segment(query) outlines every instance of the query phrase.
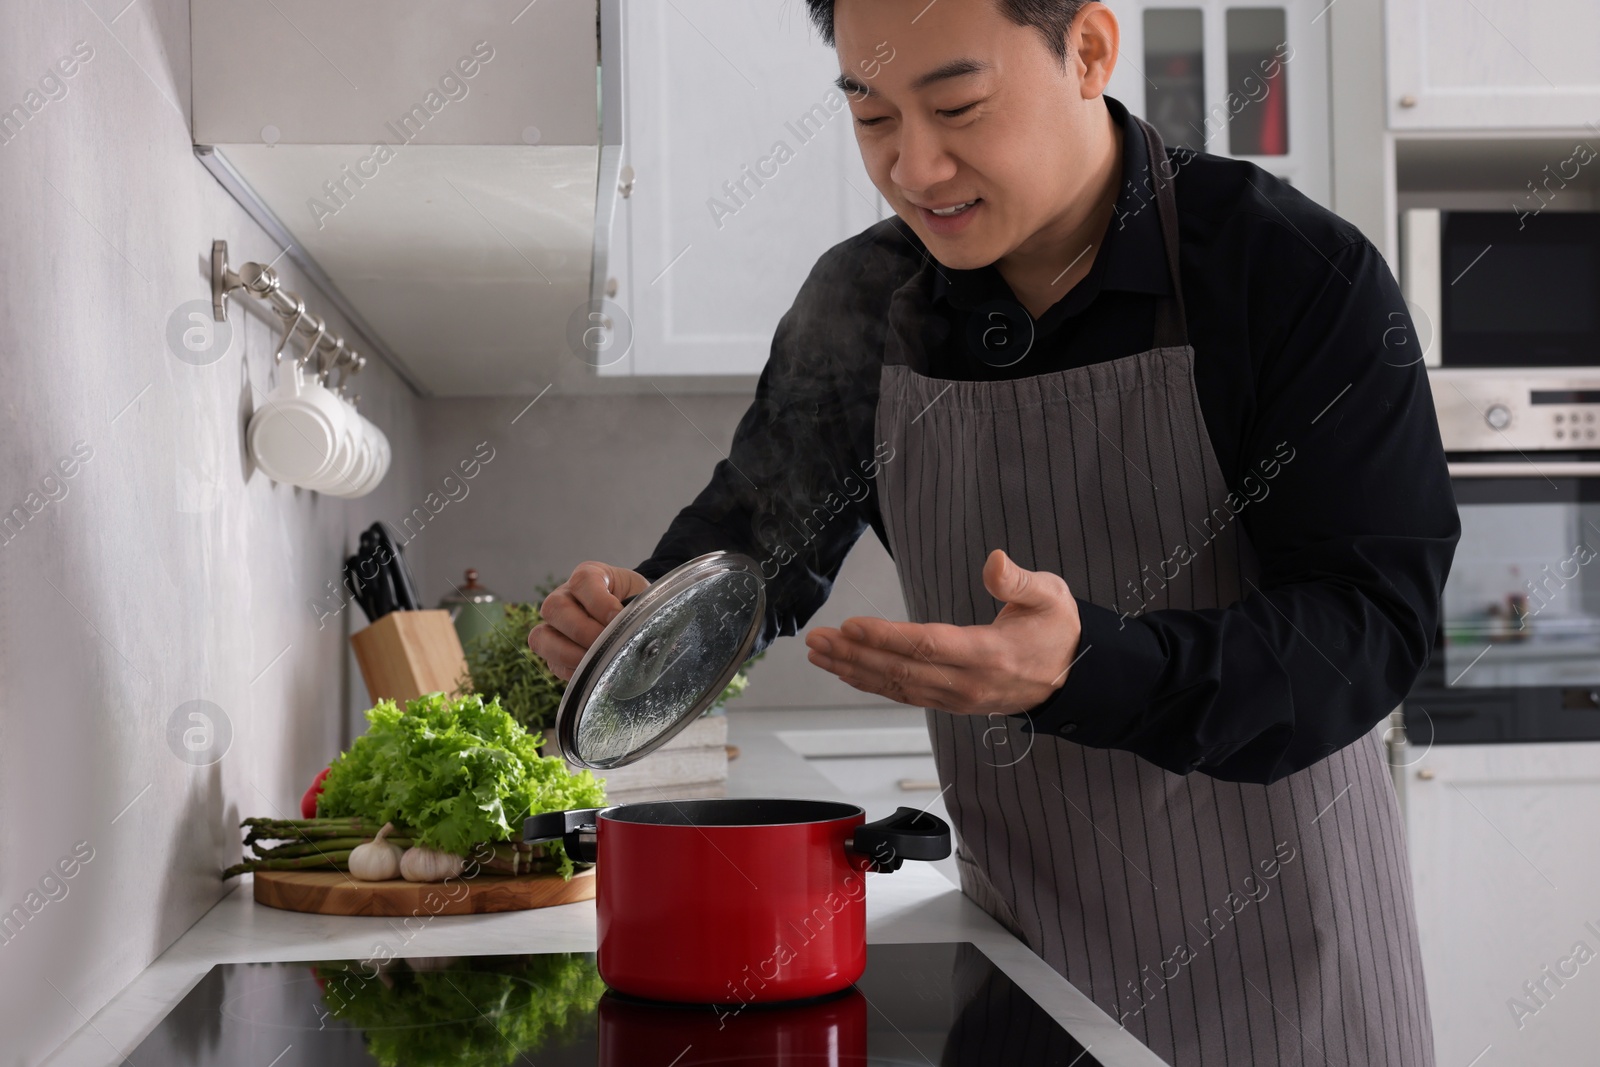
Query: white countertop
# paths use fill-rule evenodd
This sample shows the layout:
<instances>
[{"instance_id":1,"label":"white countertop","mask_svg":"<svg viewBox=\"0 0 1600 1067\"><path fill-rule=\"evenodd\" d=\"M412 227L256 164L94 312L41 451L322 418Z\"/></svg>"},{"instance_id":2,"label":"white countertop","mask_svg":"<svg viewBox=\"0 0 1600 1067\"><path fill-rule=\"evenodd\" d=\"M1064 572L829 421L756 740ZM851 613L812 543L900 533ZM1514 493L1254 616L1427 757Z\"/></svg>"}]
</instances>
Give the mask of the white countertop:
<instances>
[{"instance_id":1,"label":"white countertop","mask_svg":"<svg viewBox=\"0 0 1600 1067\"><path fill-rule=\"evenodd\" d=\"M396 956L416 956L593 951L597 943L593 901L530 911L471 916L437 916L413 929L391 919L317 916L255 906L246 879L45 1061L52 1067L109 1067L127 1062L125 1058L215 963L371 957L385 951ZM1163 1062L958 891L945 877L925 865L911 862L894 874L868 876L867 931L869 943L970 941L1108 1067L1158 1067ZM877 713L737 712L730 715L730 740L742 753L730 766L728 794L848 799L775 736L777 731L799 728L856 728L879 724L864 720ZM137 1062L132 1067L161 1067Z\"/></svg>"}]
</instances>

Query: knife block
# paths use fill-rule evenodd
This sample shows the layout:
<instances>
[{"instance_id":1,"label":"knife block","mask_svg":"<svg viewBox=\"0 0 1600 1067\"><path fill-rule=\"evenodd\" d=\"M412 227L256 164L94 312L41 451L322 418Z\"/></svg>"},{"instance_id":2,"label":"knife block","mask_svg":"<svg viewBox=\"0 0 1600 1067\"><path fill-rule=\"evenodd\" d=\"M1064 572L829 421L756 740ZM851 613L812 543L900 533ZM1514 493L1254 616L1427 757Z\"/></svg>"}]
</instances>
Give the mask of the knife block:
<instances>
[{"instance_id":1,"label":"knife block","mask_svg":"<svg viewBox=\"0 0 1600 1067\"><path fill-rule=\"evenodd\" d=\"M403 706L405 701L433 692L456 693L467 673L466 657L449 613L443 610L393 611L352 636L350 640L370 699L374 703L382 699L392 699Z\"/></svg>"}]
</instances>

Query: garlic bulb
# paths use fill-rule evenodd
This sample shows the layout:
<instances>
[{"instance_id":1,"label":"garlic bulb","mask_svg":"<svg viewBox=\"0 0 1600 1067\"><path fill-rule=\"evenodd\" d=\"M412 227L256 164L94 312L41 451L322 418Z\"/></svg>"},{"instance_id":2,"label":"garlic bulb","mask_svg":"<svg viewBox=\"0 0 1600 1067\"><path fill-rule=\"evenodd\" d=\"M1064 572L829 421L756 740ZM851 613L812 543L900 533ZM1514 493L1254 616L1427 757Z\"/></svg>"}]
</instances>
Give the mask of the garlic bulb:
<instances>
[{"instance_id":1,"label":"garlic bulb","mask_svg":"<svg viewBox=\"0 0 1600 1067\"><path fill-rule=\"evenodd\" d=\"M419 846L413 846L405 851L400 860L399 868L401 877L408 881L419 882L438 882L460 875L464 868L464 859L459 855Z\"/></svg>"},{"instance_id":2,"label":"garlic bulb","mask_svg":"<svg viewBox=\"0 0 1600 1067\"><path fill-rule=\"evenodd\" d=\"M386 837L394 828L392 823L386 823L374 840L357 846L352 850L348 860L349 872L353 878L366 881L385 881L399 877L401 865L402 851L399 847L386 841Z\"/></svg>"}]
</instances>

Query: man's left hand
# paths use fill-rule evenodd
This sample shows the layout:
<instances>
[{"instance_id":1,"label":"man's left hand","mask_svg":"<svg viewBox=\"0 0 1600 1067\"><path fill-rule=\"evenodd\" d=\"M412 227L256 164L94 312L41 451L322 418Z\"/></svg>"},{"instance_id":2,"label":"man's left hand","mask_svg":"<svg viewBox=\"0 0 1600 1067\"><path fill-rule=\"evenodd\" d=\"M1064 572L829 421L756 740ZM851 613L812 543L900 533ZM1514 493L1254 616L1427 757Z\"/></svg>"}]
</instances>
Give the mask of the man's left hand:
<instances>
[{"instance_id":1,"label":"man's left hand","mask_svg":"<svg viewBox=\"0 0 1600 1067\"><path fill-rule=\"evenodd\" d=\"M1004 605L993 622L986 625L915 624L868 617L848 618L840 628L816 627L806 634L810 662L833 673L854 688L910 705L966 714L1015 713L1036 707L1061 687L1077 654L1081 631L1078 605L1064 579L1054 573L1024 570L998 548L989 555L983 571L984 588Z\"/></svg>"}]
</instances>

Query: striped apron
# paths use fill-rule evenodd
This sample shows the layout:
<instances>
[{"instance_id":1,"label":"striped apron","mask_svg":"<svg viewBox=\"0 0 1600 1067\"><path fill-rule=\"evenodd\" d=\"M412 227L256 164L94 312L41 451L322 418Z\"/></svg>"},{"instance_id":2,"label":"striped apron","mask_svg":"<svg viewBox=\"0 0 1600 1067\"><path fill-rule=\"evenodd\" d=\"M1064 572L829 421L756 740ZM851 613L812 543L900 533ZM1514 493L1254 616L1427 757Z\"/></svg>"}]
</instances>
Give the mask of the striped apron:
<instances>
[{"instance_id":1,"label":"striped apron","mask_svg":"<svg viewBox=\"0 0 1600 1067\"><path fill-rule=\"evenodd\" d=\"M926 714L953 829L962 890L1152 1050L1176 1067L1267 1065L1433 1065L1433 1048L1402 828L1387 764L1372 734L1269 786L1172 774L1134 755L1024 731L1017 717L955 715L931 709ZM1199 410L1182 307L1172 180L1156 173L1157 201L1175 293L1162 301L1151 351L1080 368L1004 381L944 381L913 371L930 320L930 262L894 293L890 308L874 440L891 443L899 459L878 475L882 514L912 620L988 624L1000 608L981 583L987 552L1001 547L1022 567L1059 573L1077 596L1117 610L1204 609L1230 605L1259 577L1257 558L1240 523L1209 523L1228 491ZM1196 547L1196 556L1165 584L1145 580L1180 542ZM1142 121L1152 162L1166 159L1159 137Z\"/></svg>"}]
</instances>

